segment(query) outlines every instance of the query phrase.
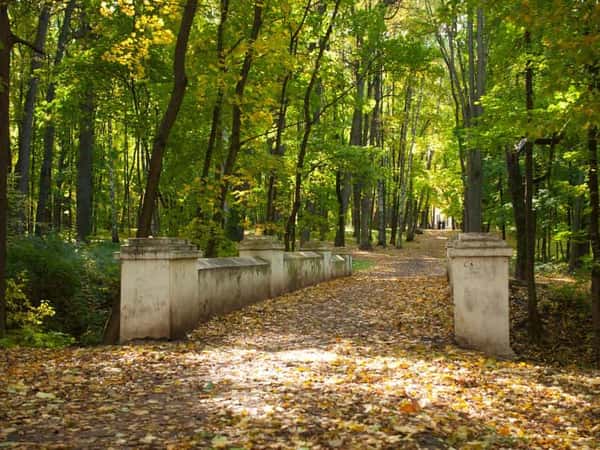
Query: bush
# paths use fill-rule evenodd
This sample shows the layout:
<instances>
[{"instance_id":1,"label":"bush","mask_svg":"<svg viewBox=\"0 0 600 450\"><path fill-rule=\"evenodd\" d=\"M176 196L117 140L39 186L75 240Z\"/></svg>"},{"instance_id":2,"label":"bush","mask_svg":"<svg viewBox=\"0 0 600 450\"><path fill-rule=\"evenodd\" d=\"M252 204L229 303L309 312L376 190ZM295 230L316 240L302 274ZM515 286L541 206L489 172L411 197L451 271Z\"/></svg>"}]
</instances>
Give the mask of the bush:
<instances>
[{"instance_id":1,"label":"bush","mask_svg":"<svg viewBox=\"0 0 600 450\"><path fill-rule=\"evenodd\" d=\"M215 227L214 225L205 223L199 219L195 218L184 229L182 234L184 238L188 239L200 249L205 250L208 244L208 240L212 232L216 236L218 244L217 253L218 257L237 256L238 254L237 245L235 241L228 239L225 235L224 231L219 227Z\"/></svg>"},{"instance_id":2,"label":"bush","mask_svg":"<svg viewBox=\"0 0 600 450\"><path fill-rule=\"evenodd\" d=\"M113 259L112 253L119 248L114 244L100 243L81 246L63 240L54 234L44 238L34 237L21 237L11 240L9 247L8 262L8 277L14 280L23 280L20 286L23 296L32 308L40 308L45 302L55 313L43 319L43 330L72 335L85 344L97 343L101 341L103 327L115 298L119 291L119 275L117 262ZM26 326L13 323L13 327L25 330ZM39 337L29 333L28 338L34 341Z\"/></svg>"},{"instance_id":3,"label":"bush","mask_svg":"<svg viewBox=\"0 0 600 450\"><path fill-rule=\"evenodd\" d=\"M9 333L7 337L0 339L0 347L11 347L17 345L36 347L46 347L57 348L71 345L76 339L62 332L45 331L44 326L46 319L55 315L55 311L46 300L42 300L38 306L32 306L23 290L27 281L21 274L17 279L7 279L6 299L7 307L7 323L9 327L15 329Z\"/></svg>"}]
</instances>

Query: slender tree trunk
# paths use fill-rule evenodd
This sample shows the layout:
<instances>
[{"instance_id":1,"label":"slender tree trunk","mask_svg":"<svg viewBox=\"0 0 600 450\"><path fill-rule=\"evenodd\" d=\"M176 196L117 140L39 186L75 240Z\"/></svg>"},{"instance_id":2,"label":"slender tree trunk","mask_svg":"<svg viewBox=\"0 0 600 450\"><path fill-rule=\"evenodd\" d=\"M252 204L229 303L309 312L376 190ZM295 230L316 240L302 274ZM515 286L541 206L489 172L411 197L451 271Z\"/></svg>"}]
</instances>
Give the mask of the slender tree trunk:
<instances>
[{"instance_id":1,"label":"slender tree trunk","mask_svg":"<svg viewBox=\"0 0 600 450\"><path fill-rule=\"evenodd\" d=\"M173 69L174 77L174 85L168 105L154 139L147 181L140 214L137 233L137 237L149 237L151 230L151 224L156 202L162 168L163 157L171 130L176 120L184 95L187 84L187 77L185 71L185 59L188 41L194 17L197 7L197 0L187 0L182 17L176 44Z\"/></svg>"},{"instance_id":2,"label":"slender tree trunk","mask_svg":"<svg viewBox=\"0 0 600 450\"><path fill-rule=\"evenodd\" d=\"M242 105L245 90L247 82L254 59L254 44L258 38L263 21L263 9L262 2L256 1L254 8L254 16L250 39L249 40L242 67L235 91L235 101L233 105L230 144L223 170L223 177L219 194L217 200L217 207L213 216L213 220L216 226L224 227L225 221L225 209L229 185L228 177L233 174L238 154L241 149ZM217 257L217 239L216 230L213 230L205 252L207 257Z\"/></svg>"},{"instance_id":3,"label":"slender tree trunk","mask_svg":"<svg viewBox=\"0 0 600 450\"><path fill-rule=\"evenodd\" d=\"M360 231L359 248L362 250L372 250L372 247L370 239L371 217L372 200L370 187L367 187L362 190L360 201Z\"/></svg>"},{"instance_id":4,"label":"slender tree trunk","mask_svg":"<svg viewBox=\"0 0 600 450\"><path fill-rule=\"evenodd\" d=\"M599 228L600 204L598 182L598 160L597 151L598 129L595 125L588 126L588 157L589 165L588 184L590 195L590 204L591 208L590 221L590 237L593 254L593 262L591 276L591 289L592 325L594 333L594 337L592 346L597 363L600 365L600 233Z\"/></svg>"},{"instance_id":5,"label":"slender tree trunk","mask_svg":"<svg viewBox=\"0 0 600 450\"><path fill-rule=\"evenodd\" d=\"M387 243L386 232L386 197L385 180L379 179L377 187L377 214L378 232L377 245L382 247L386 247Z\"/></svg>"},{"instance_id":6,"label":"slender tree trunk","mask_svg":"<svg viewBox=\"0 0 600 450\"><path fill-rule=\"evenodd\" d=\"M7 195L7 177L10 160L10 115L9 111L10 103L10 60L12 43L8 13L8 2L4 0L0 2L0 337L4 337L6 333L6 273L7 239L8 200Z\"/></svg>"},{"instance_id":7,"label":"slender tree trunk","mask_svg":"<svg viewBox=\"0 0 600 450\"><path fill-rule=\"evenodd\" d=\"M109 167L110 187L110 197L111 219L111 238L113 243L119 243L117 210L116 199L116 176L115 163L116 155L113 148L112 127L112 121L109 117L107 125L108 129L108 151L109 159L108 163Z\"/></svg>"},{"instance_id":8,"label":"slender tree trunk","mask_svg":"<svg viewBox=\"0 0 600 450\"><path fill-rule=\"evenodd\" d=\"M407 81L403 114L403 120L400 133L400 140L397 161L397 165L395 169L395 181L393 207L391 223L391 235L390 244L400 248L402 238L401 233L398 237L397 232L402 219L404 204L403 192L406 192L406 184L405 174L407 165L407 153L408 145L407 141L408 131L410 127L410 113L412 102L413 91L412 86L412 74Z\"/></svg>"},{"instance_id":9,"label":"slender tree trunk","mask_svg":"<svg viewBox=\"0 0 600 450\"><path fill-rule=\"evenodd\" d=\"M38 201L36 215L36 234L40 235L45 233L51 225L52 219L50 204L50 195L52 180L52 166L54 154L55 128L55 123L53 118L51 117L44 130L44 153L43 160L40 171L39 190ZM54 60L54 70L56 70L63 58L69 33L72 14L78 0L70 0L66 7L57 44L57 48ZM56 94L56 82L50 81L46 94L46 102L49 106L54 102Z\"/></svg>"},{"instance_id":10,"label":"slender tree trunk","mask_svg":"<svg viewBox=\"0 0 600 450\"><path fill-rule=\"evenodd\" d=\"M275 142L271 153L278 157L282 157L285 152L285 147L283 143L283 135L286 125L286 118L288 106L288 94L289 84L294 74L294 70L289 70L286 74L282 82L277 120L276 126L277 126ZM276 180L277 182L277 171L271 170L268 177L267 198L267 214L266 221L272 228L279 217L275 205L277 193ZM304 9L302 19L290 37L288 52L290 56L295 56L297 53L298 44L301 31L304 26L313 2L313 0L308 0ZM273 231L269 229L267 231L270 235Z\"/></svg>"},{"instance_id":11,"label":"slender tree trunk","mask_svg":"<svg viewBox=\"0 0 600 450\"><path fill-rule=\"evenodd\" d=\"M294 196L291 212L286 225L286 229L284 239L286 250L293 250L295 246L295 239L296 219L301 203L302 172L304 168L304 162L308 148L308 142L314 121L311 115L311 100L312 92L317 82L323 55L328 45L330 36L341 4L341 0L336 0L333 12L327 29L324 35L320 40L319 45L319 49L312 72L310 80L305 92L303 104L304 131L297 159L296 166Z\"/></svg>"},{"instance_id":12,"label":"slender tree trunk","mask_svg":"<svg viewBox=\"0 0 600 450\"><path fill-rule=\"evenodd\" d=\"M219 83L217 89L217 96L213 108L211 129L207 146L201 178L202 189L205 186L208 179L212 158L217 140L217 136L221 133L221 121L224 93L221 83ZM221 76L224 76L227 70L224 49L225 26L228 18L229 6L229 0L220 0L220 19L217 34L217 55Z\"/></svg>"},{"instance_id":13,"label":"slender tree trunk","mask_svg":"<svg viewBox=\"0 0 600 450\"><path fill-rule=\"evenodd\" d=\"M534 267L535 257L536 232L535 213L533 209L534 172L533 157L533 151L534 149L533 140L528 139L525 144L525 219L527 267L526 274L528 297L528 328L530 339L537 342L541 337L541 323L537 307L537 302ZM525 73L526 107L528 112L532 111L534 106L533 101L533 70L531 60L527 60L526 75ZM525 32L525 42L528 49L530 48L531 40L529 31Z\"/></svg>"},{"instance_id":14,"label":"slender tree trunk","mask_svg":"<svg viewBox=\"0 0 600 450\"><path fill-rule=\"evenodd\" d=\"M72 150L72 139L70 139L71 131L72 130L68 129L61 133L60 138L61 143L60 147L61 149L58 162L56 182L56 190L57 194L54 198L53 211L53 226L55 230L60 231L62 227L65 202L63 194L63 186L65 179L65 171L67 164L68 155Z\"/></svg>"},{"instance_id":15,"label":"slender tree trunk","mask_svg":"<svg viewBox=\"0 0 600 450\"><path fill-rule=\"evenodd\" d=\"M94 116L95 103L93 90L88 86L86 89L81 107L79 130L79 154L77 166L77 194L76 198L77 206L77 239L80 241L87 241L92 231L92 221L93 181L93 151L95 143Z\"/></svg>"},{"instance_id":16,"label":"slender tree trunk","mask_svg":"<svg viewBox=\"0 0 600 450\"><path fill-rule=\"evenodd\" d=\"M33 133L33 127L35 104L39 80L37 72L42 66L43 59L41 55L34 51L32 57L30 76L23 114L21 121L19 137L19 155L15 173L18 177L18 190L27 197L29 195L30 173L31 149ZM40 13L34 45L42 53L45 43L50 17L50 4L44 4Z\"/></svg>"},{"instance_id":17,"label":"slender tree trunk","mask_svg":"<svg viewBox=\"0 0 600 450\"><path fill-rule=\"evenodd\" d=\"M524 191L523 181L519 164L519 150L506 149L507 178L512 202L516 230L517 250L515 272L515 278L522 281L526 280L526 264L527 258L526 251L526 239Z\"/></svg>"},{"instance_id":18,"label":"slender tree trunk","mask_svg":"<svg viewBox=\"0 0 600 450\"><path fill-rule=\"evenodd\" d=\"M484 112L479 102L481 97L485 92L485 70L486 64L483 38L484 24L484 17L482 9L477 10L477 32L476 41L473 35L473 21L471 12L468 16L467 31L468 35L469 91L469 103L470 117L476 120ZM482 226L483 171L482 166L481 151L477 148L472 148L468 151L467 164L467 174L466 217L465 228L467 232L482 232ZM475 121L472 125L476 125Z\"/></svg>"},{"instance_id":19,"label":"slender tree trunk","mask_svg":"<svg viewBox=\"0 0 600 450\"><path fill-rule=\"evenodd\" d=\"M584 225L584 213L585 195L578 195L574 200L570 215L570 224L571 236L569 240L569 271L572 272L581 266L581 258L588 253L589 247L588 237ZM584 172L578 171L576 184L580 185L584 183Z\"/></svg>"},{"instance_id":20,"label":"slender tree trunk","mask_svg":"<svg viewBox=\"0 0 600 450\"><path fill-rule=\"evenodd\" d=\"M345 237L346 219L350 197L350 175L346 172L339 170L336 173L336 194L338 202L338 224L335 239L335 247L345 247Z\"/></svg>"}]
</instances>

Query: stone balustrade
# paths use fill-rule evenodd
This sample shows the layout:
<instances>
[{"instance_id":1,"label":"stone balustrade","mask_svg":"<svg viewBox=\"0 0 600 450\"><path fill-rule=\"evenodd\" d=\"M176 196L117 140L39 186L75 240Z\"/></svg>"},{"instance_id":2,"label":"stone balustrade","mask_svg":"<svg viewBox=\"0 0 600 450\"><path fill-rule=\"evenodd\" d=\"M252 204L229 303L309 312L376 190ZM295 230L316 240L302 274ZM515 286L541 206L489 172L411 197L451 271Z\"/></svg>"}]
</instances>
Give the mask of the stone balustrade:
<instances>
[{"instance_id":1,"label":"stone balustrade","mask_svg":"<svg viewBox=\"0 0 600 450\"><path fill-rule=\"evenodd\" d=\"M122 246L119 256L121 263L121 286L119 343L145 338L180 338L211 316L236 310L258 301L334 278L352 275L352 257L350 253L343 253L322 243L309 243L299 252L285 252L282 243L270 237L245 238L239 245L239 258L201 258L198 250L184 240L167 238L142 238L130 239Z\"/></svg>"}]
</instances>

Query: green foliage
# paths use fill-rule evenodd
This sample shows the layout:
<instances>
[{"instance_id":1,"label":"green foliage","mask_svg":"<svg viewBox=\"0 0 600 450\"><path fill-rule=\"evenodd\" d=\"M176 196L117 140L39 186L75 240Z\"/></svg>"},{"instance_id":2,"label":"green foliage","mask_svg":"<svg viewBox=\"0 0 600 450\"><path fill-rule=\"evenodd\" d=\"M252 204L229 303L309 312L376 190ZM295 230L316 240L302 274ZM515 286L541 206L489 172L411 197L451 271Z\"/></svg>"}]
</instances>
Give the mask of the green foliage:
<instances>
[{"instance_id":1,"label":"green foliage","mask_svg":"<svg viewBox=\"0 0 600 450\"><path fill-rule=\"evenodd\" d=\"M46 331L45 326L46 321L55 315L55 311L46 300L42 300L38 306L33 306L24 291L27 281L25 276L21 275L15 278L8 279L6 295L7 307L7 324L11 330L6 337L0 340L0 347L26 346L31 347L61 348L72 344L76 341L71 335L54 331Z\"/></svg>"},{"instance_id":2,"label":"green foliage","mask_svg":"<svg viewBox=\"0 0 600 450\"><path fill-rule=\"evenodd\" d=\"M95 343L100 341L103 327L111 307L119 291L119 274L117 262L113 259L112 254L116 249L116 245L100 243L81 246L66 242L56 235L51 235L45 238L31 237L20 237L12 241L9 248L8 273L11 278L20 280L14 291L15 299L39 312L51 310L54 314L47 314L39 325L48 330L64 333L74 336L82 343ZM23 321L12 323L13 327L24 327Z\"/></svg>"},{"instance_id":3,"label":"green foliage","mask_svg":"<svg viewBox=\"0 0 600 450\"><path fill-rule=\"evenodd\" d=\"M20 329L9 331L5 338L0 339L0 348L7 348L19 346L24 347L55 348L62 348L72 345L77 341L71 336L64 333L53 331L44 331L28 326L26 326Z\"/></svg>"},{"instance_id":4,"label":"green foliage","mask_svg":"<svg viewBox=\"0 0 600 450\"><path fill-rule=\"evenodd\" d=\"M217 237L218 246L217 251L218 257L235 256L238 254L236 242L229 239L225 236L225 232L222 228L211 223L207 223L198 218L194 218L183 230L181 236L182 237L187 239L202 250L206 250L211 234Z\"/></svg>"},{"instance_id":5,"label":"green foliage","mask_svg":"<svg viewBox=\"0 0 600 450\"><path fill-rule=\"evenodd\" d=\"M23 274L14 279L8 279L6 288L7 324L9 328L19 328L30 327L38 330L43 324L45 319L55 315L54 309L50 306L46 300L42 300L38 306L33 307L23 290L27 281Z\"/></svg>"}]
</instances>

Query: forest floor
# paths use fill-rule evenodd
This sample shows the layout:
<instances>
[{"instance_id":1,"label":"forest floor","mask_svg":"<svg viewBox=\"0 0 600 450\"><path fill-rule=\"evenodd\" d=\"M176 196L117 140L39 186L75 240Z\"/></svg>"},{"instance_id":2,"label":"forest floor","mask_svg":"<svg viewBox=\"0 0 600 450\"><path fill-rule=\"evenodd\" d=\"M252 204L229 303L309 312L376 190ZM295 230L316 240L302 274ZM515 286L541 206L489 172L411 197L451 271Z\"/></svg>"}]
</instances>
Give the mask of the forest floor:
<instances>
[{"instance_id":1,"label":"forest floor","mask_svg":"<svg viewBox=\"0 0 600 450\"><path fill-rule=\"evenodd\" d=\"M0 353L0 447L49 448L283 448L288 449L537 448L600 448L600 370L545 364L527 356L511 361L502 361L456 347L452 340L452 310L444 268L444 245L450 232L427 232L404 249L355 252L355 258L372 260L373 266L348 278L335 280L260 303L201 325L183 342L143 342L122 346L54 350L14 349Z\"/></svg>"}]
</instances>

